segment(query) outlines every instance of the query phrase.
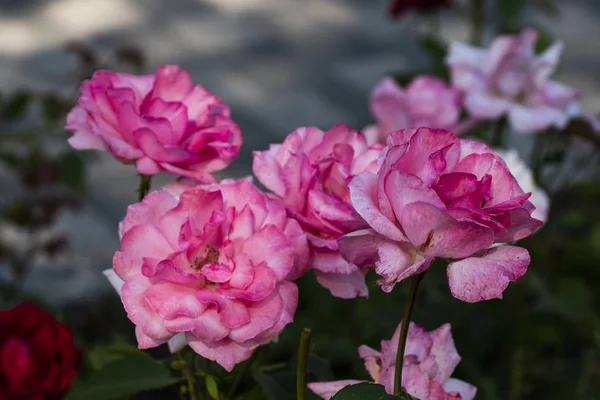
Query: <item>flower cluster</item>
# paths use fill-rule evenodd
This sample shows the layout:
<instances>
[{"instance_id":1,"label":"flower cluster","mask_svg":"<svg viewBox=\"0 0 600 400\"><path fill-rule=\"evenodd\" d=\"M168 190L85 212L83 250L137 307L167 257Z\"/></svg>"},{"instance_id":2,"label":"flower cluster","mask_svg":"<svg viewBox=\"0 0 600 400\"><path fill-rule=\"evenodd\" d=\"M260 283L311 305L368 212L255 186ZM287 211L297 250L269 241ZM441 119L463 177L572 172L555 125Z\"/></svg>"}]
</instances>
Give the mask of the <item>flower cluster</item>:
<instances>
[{"instance_id":1,"label":"flower cluster","mask_svg":"<svg viewBox=\"0 0 600 400\"><path fill-rule=\"evenodd\" d=\"M526 273L530 257L525 249L509 244L533 233L546 217L548 203L512 153L495 152L482 143L460 138L454 132L483 118L495 118L507 114L513 126L526 130L563 123L562 117L526 126L518 118L524 106L536 111L544 104L560 114L576 93L546 79L557 59L558 46L536 59L530 51L533 36L529 32L494 44L490 54L473 60L460 56L476 50L453 46L448 59L454 76L453 86L431 76L420 76L403 89L388 77L380 82L372 93L371 106L377 124L367 127L364 134L340 123L327 131L314 127L301 127L292 132L283 142L253 153L253 172L270 193L263 193L249 179L218 181L210 174L228 165L237 155L243 139L225 104L200 86L194 86L188 73L175 66L159 66L154 75L140 76L100 71L82 85L79 101L68 117L67 128L75 133L69 140L74 148L109 150L121 163L132 164L146 177L164 171L181 177L130 205L119 229L120 249L114 254L113 267L104 273L119 293L129 319L134 323L139 348L152 348L167 342L172 353L188 345L196 352L229 370L252 354L257 347L274 340L293 319L299 299L295 280L312 270L320 284L341 299L368 295L365 275L373 268L385 293L391 291L396 283L427 270L436 257L447 261L450 290L457 299L472 302L500 297L508 284ZM450 376L460 360L447 323L431 333L410 322L402 385L410 394L424 400L472 400L476 388ZM363 345L358 351L372 379L393 394L396 352L401 336L399 326L391 341L382 341L381 353ZM327 400L341 388L357 381L312 383L309 388ZM503 106L484 116L474 105L502 97ZM459 119L463 106L473 114L466 122Z\"/></svg>"},{"instance_id":2,"label":"flower cluster","mask_svg":"<svg viewBox=\"0 0 600 400\"><path fill-rule=\"evenodd\" d=\"M495 39L488 49L477 48L458 42L451 43L446 59L451 75L451 86L439 79L425 75L418 76L404 90L391 78L384 78L372 91L370 105L377 124L366 128L365 132L370 140L384 142L389 132L400 129L424 127L446 129L461 134L478 122L507 118L513 131L523 134L534 134L550 127L564 128L578 104L579 92L570 86L549 79L559 63L563 48L562 42L556 42L541 54L536 54L534 49L538 34L529 28L519 34L503 36ZM460 111L464 108L470 113L467 120L459 121Z\"/></svg>"}]
</instances>

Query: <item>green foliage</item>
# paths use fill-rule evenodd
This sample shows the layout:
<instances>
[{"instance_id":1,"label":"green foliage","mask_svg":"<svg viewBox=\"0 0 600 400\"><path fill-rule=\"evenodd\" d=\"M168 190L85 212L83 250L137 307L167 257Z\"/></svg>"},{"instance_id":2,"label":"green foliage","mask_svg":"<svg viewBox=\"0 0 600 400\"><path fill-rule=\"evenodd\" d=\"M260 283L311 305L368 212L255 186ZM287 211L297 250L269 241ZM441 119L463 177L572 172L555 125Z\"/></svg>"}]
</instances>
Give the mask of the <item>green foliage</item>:
<instances>
[{"instance_id":1,"label":"green foliage","mask_svg":"<svg viewBox=\"0 0 600 400\"><path fill-rule=\"evenodd\" d=\"M216 380L215 380L214 376L210 375L211 374L206 374L205 379L205 383L209 396L214 400L220 400L220 395L217 384Z\"/></svg>"},{"instance_id":2,"label":"green foliage","mask_svg":"<svg viewBox=\"0 0 600 400\"><path fill-rule=\"evenodd\" d=\"M66 186L83 195L86 191L86 175L85 164L82 159L82 158L77 152L69 151L63 155L60 161L60 167L62 179Z\"/></svg>"},{"instance_id":3,"label":"green foliage","mask_svg":"<svg viewBox=\"0 0 600 400\"><path fill-rule=\"evenodd\" d=\"M126 343L118 343L112 343L112 344L94 347L87 352L87 361L94 370L98 370L104 367L105 365L129 355L136 354L143 354L137 348L130 344Z\"/></svg>"},{"instance_id":4,"label":"green foliage","mask_svg":"<svg viewBox=\"0 0 600 400\"><path fill-rule=\"evenodd\" d=\"M520 31L521 27L520 23L521 19L520 18L524 11L528 1L522 0L496 0L496 6L500 32L503 33L512 33Z\"/></svg>"},{"instance_id":5,"label":"green foliage","mask_svg":"<svg viewBox=\"0 0 600 400\"><path fill-rule=\"evenodd\" d=\"M28 109L34 97L33 92L26 90L18 90L13 93L8 97L6 101L0 103L0 118L9 121L13 121L18 119L24 116Z\"/></svg>"},{"instance_id":6,"label":"green foliage","mask_svg":"<svg viewBox=\"0 0 600 400\"><path fill-rule=\"evenodd\" d=\"M106 364L85 381L75 387L73 391L67 396L66 400L102 400L121 399L135 394L139 392L167 387L179 382L180 378L173 378L168 368L148 355L139 352L126 355Z\"/></svg>"},{"instance_id":7,"label":"green foliage","mask_svg":"<svg viewBox=\"0 0 600 400\"><path fill-rule=\"evenodd\" d=\"M430 74L437 76L445 80L449 80L449 71L445 64L445 58L447 54L448 46L445 42L436 36L432 35L424 35L419 38L419 42L423 50L429 58L430 62Z\"/></svg>"},{"instance_id":8,"label":"green foliage","mask_svg":"<svg viewBox=\"0 0 600 400\"><path fill-rule=\"evenodd\" d=\"M385 388L381 385L366 383L362 383L354 385L347 386L332 397L332 400L388 400L399 399L399 397L389 395L386 393ZM406 400L410 400L412 397L400 397Z\"/></svg>"},{"instance_id":9,"label":"green foliage","mask_svg":"<svg viewBox=\"0 0 600 400\"><path fill-rule=\"evenodd\" d=\"M67 113L73 105L69 100L64 98L56 93L51 92L41 93L40 100L42 116L46 124L49 126L60 124L64 124L66 115Z\"/></svg>"}]
</instances>

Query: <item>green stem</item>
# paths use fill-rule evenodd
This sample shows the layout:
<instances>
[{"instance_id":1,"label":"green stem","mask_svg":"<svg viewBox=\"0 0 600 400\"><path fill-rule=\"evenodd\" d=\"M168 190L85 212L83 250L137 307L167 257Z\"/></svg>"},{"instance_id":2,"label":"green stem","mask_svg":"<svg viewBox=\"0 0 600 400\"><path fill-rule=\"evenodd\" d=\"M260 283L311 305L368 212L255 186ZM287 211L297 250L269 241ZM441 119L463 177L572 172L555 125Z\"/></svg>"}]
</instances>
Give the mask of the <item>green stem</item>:
<instances>
[{"instance_id":1,"label":"green stem","mask_svg":"<svg viewBox=\"0 0 600 400\"><path fill-rule=\"evenodd\" d=\"M138 192L139 192L139 196L138 200L141 201L150 190L151 184L151 180L152 176L151 175L147 175L141 174L140 176L140 180Z\"/></svg>"},{"instance_id":2,"label":"green stem","mask_svg":"<svg viewBox=\"0 0 600 400\"><path fill-rule=\"evenodd\" d=\"M422 272L412 278L411 285L406 305L404 312L398 344L396 360L396 364L394 382L394 393L397 397L402 394L402 376L403 362L406 345L407 336L411 318L412 310L413 310L419 285L424 276L425 272Z\"/></svg>"},{"instance_id":3,"label":"green stem","mask_svg":"<svg viewBox=\"0 0 600 400\"><path fill-rule=\"evenodd\" d=\"M485 26L485 5L484 0L471 0L470 11L471 15L471 37L470 41L473 45L477 46L481 45L483 41L483 37Z\"/></svg>"},{"instance_id":4,"label":"green stem","mask_svg":"<svg viewBox=\"0 0 600 400\"><path fill-rule=\"evenodd\" d=\"M296 384L297 392L297 400L305 400L306 373L306 368L308 356L311 337L311 330L305 327L302 332L299 347L298 357L297 372L297 386Z\"/></svg>"},{"instance_id":5,"label":"green stem","mask_svg":"<svg viewBox=\"0 0 600 400\"><path fill-rule=\"evenodd\" d=\"M188 389L189 396L189 400L198 400L195 390L194 381L194 377L189 364L184 358L180 351L176 354L179 361L180 359L182 366L181 370L186 380Z\"/></svg>"}]
</instances>

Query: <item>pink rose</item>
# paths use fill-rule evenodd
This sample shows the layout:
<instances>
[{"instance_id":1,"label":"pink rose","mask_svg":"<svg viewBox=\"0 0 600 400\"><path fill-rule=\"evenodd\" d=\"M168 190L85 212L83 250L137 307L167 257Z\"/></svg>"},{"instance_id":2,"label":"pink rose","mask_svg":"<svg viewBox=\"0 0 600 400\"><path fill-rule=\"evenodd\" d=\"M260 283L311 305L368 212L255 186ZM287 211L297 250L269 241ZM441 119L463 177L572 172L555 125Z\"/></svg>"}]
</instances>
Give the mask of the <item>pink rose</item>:
<instances>
[{"instance_id":1,"label":"pink rose","mask_svg":"<svg viewBox=\"0 0 600 400\"><path fill-rule=\"evenodd\" d=\"M494 154L500 156L506 164L512 174L523 191L532 193L529 201L535 206L535 210L531 213L532 217L546 223L550 206L550 200L546 192L536 184L533 173L524 161L520 158L517 150L513 149L506 150L502 149L493 149Z\"/></svg>"},{"instance_id":2,"label":"pink rose","mask_svg":"<svg viewBox=\"0 0 600 400\"><path fill-rule=\"evenodd\" d=\"M194 86L189 74L177 66L163 65L157 68L155 75L136 76L124 73L116 73L109 71L97 71L93 77L82 84L77 106L72 109L67 117L66 129L75 133L68 141L74 149L89 149L108 150L122 163L134 163L141 174L152 175L162 170L172 174L207 181L213 180L208 173L225 168L237 156L242 140L239 128L230 118L229 108L217 97L198 85Z\"/></svg>"},{"instance_id":3,"label":"pink rose","mask_svg":"<svg viewBox=\"0 0 600 400\"><path fill-rule=\"evenodd\" d=\"M566 85L549 79L557 66L563 50L563 42L557 42L540 55L535 55L534 48L538 33L530 29L526 29L521 34L502 36L494 40L489 49L476 48L460 43L451 44L446 62L451 70L453 85L465 92L465 106L473 116L482 119L496 119L507 115L513 130L523 133L534 133L553 126L563 128L569 119L568 106L580 96L576 90Z\"/></svg>"},{"instance_id":4,"label":"pink rose","mask_svg":"<svg viewBox=\"0 0 600 400\"><path fill-rule=\"evenodd\" d=\"M308 266L314 269L318 282L330 290L334 296L345 298L368 295L364 279L365 272L341 257L336 240L348 232L367 227L363 219L355 212L350 204L348 184L354 176L364 171L376 171L376 160L383 145L368 146L364 137L360 132L352 130L344 125L337 125L325 133L317 128L309 127L300 128L291 133L282 144L271 145L268 151L254 152L253 170L260 182L273 192L274 196L284 204L291 215L298 220L308 236L311 252L311 257ZM290 279L298 278L304 271L297 271Z\"/></svg>"},{"instance_id":5,"label":"pink rose","mask_svg":"<svg viewBox=\"0 0 600 400\"><path fill-rule=\"evenodd\" d=\"M502 159L492 153L491 149L483 144L459 138L450 131L421 128L392 132L388 137L388 145L382 152L380 158L381 167L378 173L364 172L356 176L350 184L352 204L372 229L357 230L343 237L339 242L342 253L347 260L361 266L374 263L378 274L382 276L380 283L385 291L390 291L396 283L426 270L436 256L450 261L447 273L452 294L461 300L472 302L500 297L510 281L514 281L525 273L530 260L526 249L509 245L491 248L495 244L503 244L523 238L532 233L542 222L530 217L534 207L528 200L530 194L524 194Z\"/></svg>"},{"instance_id":6,"label":"pink rose","mask_svg":"<svg viewBox=\"0 0 600 400\"><path fill-rule=\"evenodd\" d=\"M170 349L177 350L186 342L203 357L216 361L229 371L238 363L248 358L256 347L274 339L287 323L292 322L297 303L297 286L285 279L292 269L299 251L308 252L305 235L296 221L287 217L285 209L277 201L270 199L247 180L235 182L196 186L182 192L178 198L167 190L152 191L142 202L130 206L121 226L122 236L120 250L114 255L113 268L116 275L108 274L108 278L120 291L122 301L130 319L136 326L136 334L140 348L150 348L174 339Z\"/></svg>"},{"instance_id":7,"label":"pink rose","mask_svg":"<svg viewBox=\"0 0 600 400\"><path fill-rule=\"evenodd\" d=\"M422 327L411 322L408 331L403 367L402 385L410 395L422 400L472 400L477 392L475 387L463 381L450 377L454 370L461 360L453 341L451 333L451 326L447 323L432 332L428 332ZM388 394L393 394L396 355L401 325L400 323L390 341L381 340L381 353L365 345L360 346L358 350L359 356L364 360L365 366L373 382L384 386ZM357 380L345 380L341 381L308 383L308 386L314 393L327 400L344 387L362 382Z\"/></svg>"},{"instance_id":8,"label":"pink rose","mask_svg":"<svg viewBox=\"0 0 600 400\"><path fill-rule=\"evenodd\" d=\"M365 127L364 132L370 143L380 142L384 143L389 132L400 129L424 127L445 129L452 130L457 126L462 104L460 92L440 79L428 76L419 76L404 89L399 86L393 78L388 77L381 80L372 91L370 101L371 111L378 124Z\"/></svg>"}]
</instances>

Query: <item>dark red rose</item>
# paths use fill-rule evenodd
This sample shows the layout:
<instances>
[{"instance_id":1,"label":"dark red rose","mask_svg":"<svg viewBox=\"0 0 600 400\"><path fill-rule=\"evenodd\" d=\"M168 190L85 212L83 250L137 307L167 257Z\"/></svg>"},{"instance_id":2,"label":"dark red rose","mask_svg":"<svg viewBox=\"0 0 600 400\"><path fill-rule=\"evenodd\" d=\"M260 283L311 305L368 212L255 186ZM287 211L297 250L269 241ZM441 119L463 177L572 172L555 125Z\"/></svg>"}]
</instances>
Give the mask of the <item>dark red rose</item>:
<instances>
[{"instance_id":1,"label":"dark red rose","mask_svg":"<svg viewBox=\"0 0 600 400\"><path fill-rule=\"evenodd\" d=\"M71 382L76 375L80 354L74 347L73 335L69 328L41 309L29 303L23 303L10 310L0 312L0 400L43 400L56 398L68 388Z\"/></svg>"},{"instance_id":2,"label":"dark red rose","mask_svg":"<svg viewBox=\"0 0 600 400\"><path fill-rule=\"evenodd\" d=\"M451 4L451 0L392 0L388 8L388 13L391 18L397 18L401 15L407 11L412 10L420 12L429 12L439 7L448 6Z\"/></svg>"}]
</instances>

